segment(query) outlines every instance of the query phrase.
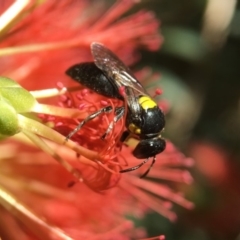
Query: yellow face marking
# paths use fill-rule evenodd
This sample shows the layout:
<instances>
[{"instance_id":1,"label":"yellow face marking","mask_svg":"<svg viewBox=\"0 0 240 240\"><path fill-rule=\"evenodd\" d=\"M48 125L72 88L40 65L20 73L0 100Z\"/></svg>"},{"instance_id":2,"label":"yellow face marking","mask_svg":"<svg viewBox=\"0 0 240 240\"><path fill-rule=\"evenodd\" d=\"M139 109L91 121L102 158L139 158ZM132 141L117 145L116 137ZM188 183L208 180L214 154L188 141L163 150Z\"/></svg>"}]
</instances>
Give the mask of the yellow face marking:
<instances>
[{"instance_id":1,"label":"yellow face marking","mask_svg":"<svg viewBox=\"0 0 240 240\"><path fill-rule=\"evenodd\" d=\"M130 131L131 132L138 135L141 134L141 129L137 127L137 126L132 123L128 126L128 128Z\"/></svg>"},{"instance_id":2,"label":"yellow face marking","mask_svg":"<svg viewBox=\"0 0 240 240\"><path fill-rule=\"evenodd\" d=\"M135 131L135 134L140 135L141 133L141 129L137 128Z\"/></svg>"},{"instance_id":3,"label":"yellow face marking","mask_svg":"<svg viewBox=\"0 0 240 240\"><path fill-rule=\"evenodd\" d=\"M147 109L156 107L158 105L149 97L147 96L143 96L139 98L139 104L141 105L143 109L147 110Z\"/></svg>"}]
</instances>

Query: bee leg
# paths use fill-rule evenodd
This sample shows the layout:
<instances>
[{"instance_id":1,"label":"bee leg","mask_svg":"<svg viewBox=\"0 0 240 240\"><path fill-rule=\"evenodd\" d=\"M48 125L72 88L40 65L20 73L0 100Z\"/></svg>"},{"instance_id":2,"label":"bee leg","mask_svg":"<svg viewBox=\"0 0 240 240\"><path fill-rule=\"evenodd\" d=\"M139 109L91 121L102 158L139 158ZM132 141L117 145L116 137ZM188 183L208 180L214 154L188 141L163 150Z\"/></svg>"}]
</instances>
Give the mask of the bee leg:
<instances>
[{"instance_id":1,"label":"bee leg","mask_svg":"<svg viewBox=\"0 0 240 240\"><path fill-rule=\"evenodd\" d=\"M115 114L116 114L113 120L114 121L111 121L106 131L101 137L101 139L105 139L105 138L113 129L114 124L121 119L121 118L124 114L124 107L119 107L115 109Z\"/></svg>"},{"instance_id":2,"label":"bee leg","mask_svg":"<svg viewBox=\"0 0 240 240\"><path fill-rule=\"evenodd\" d=\"M79 131L82 127L84 125L91 120L95 118L101 114L104 113L108 113L112 111L112 107L110 106L106 106L108 107L105 107L101 109L100 110L93 113L86 118L81 122L80 122L78 126L66 136L66 141L72 137L75 133Z\"/></svg>"},{"instance_id":3,"label":"bee leg","mask_svg":"<svg viewBox=\"0 0 240 240\"><path fill-rule=\"evenodd\" d=\"M121 139L120 137L120 142L122 142L122 143L128 138L130 134L129 131L124 131L122 134Z\"/></svg>"},{"instance_id":4,"label":"bee leg","mask_svg":"<svg viewBox=\"0 0 240 240\"><path fill-rule=\"evenodd\" d=\"M149 158L146 159L139 164L139 165L126 169L120 170L120 173L129 172L129 171L133 171L139 168L147 162L148 162Z\"/></svg>"}]
</instances>

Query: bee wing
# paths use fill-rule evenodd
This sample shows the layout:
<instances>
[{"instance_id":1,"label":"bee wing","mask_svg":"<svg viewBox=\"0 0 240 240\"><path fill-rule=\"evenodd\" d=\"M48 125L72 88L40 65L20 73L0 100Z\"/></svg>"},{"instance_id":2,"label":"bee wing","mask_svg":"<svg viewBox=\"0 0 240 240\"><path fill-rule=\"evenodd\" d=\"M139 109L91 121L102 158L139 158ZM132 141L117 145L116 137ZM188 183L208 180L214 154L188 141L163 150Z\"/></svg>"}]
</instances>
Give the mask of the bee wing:
<instances>
[{"instance_id":1,"label":"bee wing","mask_svg":"<svg viewBox=\"0 0 240 240\"><path fill-rule=\"evenodd\" d=\"M145 90L140 83L134 76L129 69L116 55L103 45L99 43L95 42L94 41L91 45L91 49L92 53L96 66L104 72L109 79L111 81L120 88L122 86L131 88L138 92L140 94L145 95L147 94Z\"/></svg>"}]
</instances>

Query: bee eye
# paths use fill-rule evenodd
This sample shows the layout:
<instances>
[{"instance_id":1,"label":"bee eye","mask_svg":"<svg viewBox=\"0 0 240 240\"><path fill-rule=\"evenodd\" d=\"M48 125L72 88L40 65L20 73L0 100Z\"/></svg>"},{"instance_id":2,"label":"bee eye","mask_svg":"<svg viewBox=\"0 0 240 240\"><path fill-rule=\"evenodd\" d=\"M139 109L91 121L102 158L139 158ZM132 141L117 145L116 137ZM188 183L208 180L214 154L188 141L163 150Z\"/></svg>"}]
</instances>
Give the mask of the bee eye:
<instances>
[{"instance_id":1,"label":"bee eye","mask_svg":"<svg viewBox=\"0 0 240 240\"><path fill-rule=\"evenodd\" d=\"M141 140L133 151L133 155L137 158L142 159L152 157L160 153L164 150L166 146L166 142L163 139L159 138L154 138L150 139L145 139Z\"/></svg>"}]
</instances>

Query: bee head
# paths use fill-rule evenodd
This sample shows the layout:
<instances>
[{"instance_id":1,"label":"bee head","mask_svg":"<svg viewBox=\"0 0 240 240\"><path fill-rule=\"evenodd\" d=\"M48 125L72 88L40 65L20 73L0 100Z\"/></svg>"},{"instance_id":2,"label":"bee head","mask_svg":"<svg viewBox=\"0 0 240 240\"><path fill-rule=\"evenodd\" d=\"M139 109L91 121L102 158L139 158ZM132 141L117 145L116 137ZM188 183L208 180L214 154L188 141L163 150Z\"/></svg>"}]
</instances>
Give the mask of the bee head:
<instances>
[{"instance_id":1,"label":"bee head","mask_svg":"<svg viewBox=\"0 0 240 240\"><path fill-rule=\"evenodd\" d=\"M133 151L133 155L137 158L142 159L146 158L153 157L158 154L165 150L166 144L165 140L159 137L154 137L156 138L145 139L141 139L141 140Z\"/></svg>"}]
</instances>

